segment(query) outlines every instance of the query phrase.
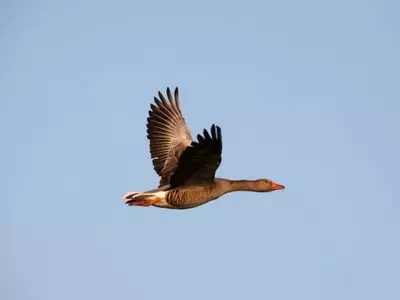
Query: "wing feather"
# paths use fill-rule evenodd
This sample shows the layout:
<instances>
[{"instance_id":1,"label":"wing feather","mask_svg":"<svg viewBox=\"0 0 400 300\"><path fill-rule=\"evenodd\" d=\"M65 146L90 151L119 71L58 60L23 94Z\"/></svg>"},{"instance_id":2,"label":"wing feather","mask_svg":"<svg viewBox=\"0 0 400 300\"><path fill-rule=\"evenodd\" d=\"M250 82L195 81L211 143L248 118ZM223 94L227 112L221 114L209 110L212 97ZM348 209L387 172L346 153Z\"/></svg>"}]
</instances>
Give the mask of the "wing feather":
<instances>
[{"instance_id":1,"label":"wing feather","mask_svg":"<svg viewBox=\"0 0 400 300\"><path fill-rule=\"evenodd\" d=\"M214 182L216 171L220 164L222 159L221 152L222 154L222 136L220 127L216 126L213 124L211 128L211 136L205 128L203 132L203 136L199 134L197 137L197 142L193 141L190 146L185 149L179 158L179 163L170 180L170 184L172 188L183 185L194 184L213 184Z\"/></svg>"},{"instance_id":2,"label":"wing feather","mask_svg":"<svg viewBox=\"0 0 400 300\"><path fill-rule=\"evenodd\" d=\"M171 175L177 167L179 158L182 152L191 144L192 140L191 134L188 128L182 113L179 102L179 91L176 87L173 97L169 86L166 91L167 98L158 90L158 98L154 97L155 104L150 104L149 116L147 119L147 137L149 140L149 147L154 169L160 177L160 186L169 183Z\"/></svg>"}]
</instances>

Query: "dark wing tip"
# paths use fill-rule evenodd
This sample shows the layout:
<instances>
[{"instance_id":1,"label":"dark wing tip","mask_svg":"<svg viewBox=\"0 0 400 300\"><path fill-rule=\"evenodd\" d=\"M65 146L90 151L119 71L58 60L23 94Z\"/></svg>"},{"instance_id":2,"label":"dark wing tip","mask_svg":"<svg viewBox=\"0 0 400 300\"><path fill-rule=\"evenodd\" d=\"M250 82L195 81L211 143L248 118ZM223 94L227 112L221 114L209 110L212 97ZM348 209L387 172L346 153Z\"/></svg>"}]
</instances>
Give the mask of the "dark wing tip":
<instances>
[{"instance_id":1,"label":"dark wing tip","mask_svg":"<svg viewBox=\"0 0 400 300\"><path fill-rule=\"evenodd\" d=\"M197 141L196 145L201 144L207 143L207 144L211 143L218 147L220 152L221 150L222 152L222 138L221 129L218 125L212 124L210 131L206 129L203 130L202 134L198 134L197 137ZM211 131L211 136L210 134Z\"/></svg>"},{"instance_id":2,"label":"dark wing tip","mask_svg":"<svg viewBox=\"0 0 400 300\"><path fill-rule=\"evenodd\" d=\"M177 102L178 104L179 100L179 92L178 87L176 87L174 93L174 98L172 95L171 88L168 86L167 85L165 95L159 90L157 92L159 100L158 98L154 97L155 101L158 100L158 103L156 103L160 106L159 102L160 103L162 103L164 105L168 104L166 103L168 102L172 104L172 103ZM166 97L164 96L166 95Z\"/></svg>"},{"instance_id":3,"label":"dark wing tip","mask_svg":"<svg viewBox=\"0 0 400 300\"><path fill-rule=\"evenodd\" d=\"M215 125L214 123L211 127L211 134L213 139L217 139L217 138L215 130Z\"/></svg>"},{"instance_id":4,"label":"dark wing tip","mask_svg":"<svg viewBox=\"0 0 400 300\"><path fill-rule=\"evenodd\" d=\"M206 129L204 129L203 132L204 138L208 140L212 139L211 138L211 137Z\"/></svg>"},{"instance_id":5,"label":"dark wing tip","mask_svg":"<svg viewBox=\"0 0 400 300\"><path fill-rule=\"evenodd\" d=\"M154 101L159 108L161 104L160 98L159 100L157 97L154 97ZM153 110L155 106L154 105L154 104L152 104L150 105Z\"/></svg>"},{"instance_id":6,"label":"dark wing tip","mask_svg":"<svg viewBox=\"0 0 400 300\"><path fill-rule=\"evenodd\" d=\"M197 135L197 139L199 143L203 143L205 140L203 136L199 134Z\"/></svg>"},{"instance_id":7,"label":"dark wing tip","mask_svg":"<svg viewBox=\"0 0 400 300\"><path fill-rule=\"evenodd\" d=\"M217 136L218 140L222 141L222 136L221 129L218 125L217 128Z\"/></svg>"},{"instance_id":8,"label":"dark wing tip","mask_svg":"<svg viewBox=\"0 0 400 300\"><path fill-rule=\"evenodd\" d=\"M158 94L160 101L161 99L162 104L165 105L167 104L167 101L163 94L159 91L158 90Z\"/></svg>"},{"instance_id":9,"label":"dark wing tip","mask_svg":"<svg viewBox=\"0 0 400 300\"><path fill-rule=\"evenodd\" d=\"M157 110L158 107L152 103L150 105L150 109L152 109L148 112L150 113L151 112L155 112L153 111ZM160 102L158 98L154 97L154 100L157 105L159 105Z\"/></svg>"},{"instance_id":10,"label":"dark wing tip","mask_svg":"<svg viewBox=\"0 0 400 300\"><path fill-rule=\"evenodd\" d=\"M169 101L172 101L173 100L171 92L170 87L167 87L166 92L167 96Z\"/></svg>"}]
</instances>

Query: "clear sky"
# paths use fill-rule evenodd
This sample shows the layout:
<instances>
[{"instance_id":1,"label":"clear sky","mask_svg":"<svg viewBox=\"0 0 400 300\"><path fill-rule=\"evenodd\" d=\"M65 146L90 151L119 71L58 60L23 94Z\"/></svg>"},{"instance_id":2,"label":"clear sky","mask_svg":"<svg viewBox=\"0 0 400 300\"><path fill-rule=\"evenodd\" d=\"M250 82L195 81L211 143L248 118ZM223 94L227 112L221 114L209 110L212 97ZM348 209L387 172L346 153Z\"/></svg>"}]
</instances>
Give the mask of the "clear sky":
<instances>
[{"instance_id":1,"label":"clear sky","mask_svg":"<svg viewBox=\"0 0 400 300\"><path fill-rule=\"evenodd\" d=\"M293 300L400 299L399 183L400 123L400 5L398 1L197 1L38 1L2 1L0 5L1 45L0 50L1 198L0 221L0 298L9 300L130 299L287 299ZM236 179L254 179L267 177L287 186L286 190L267 194L235 193L195 209L180 211L125 206L122 197L126 192L152 189L159 183L149 157L145 128L148 109L157 91L176 86L180 87L182 108L193 135L215 123L221 126L224 145L222 163L216 175Z\"/></svg>"}]
</instances>

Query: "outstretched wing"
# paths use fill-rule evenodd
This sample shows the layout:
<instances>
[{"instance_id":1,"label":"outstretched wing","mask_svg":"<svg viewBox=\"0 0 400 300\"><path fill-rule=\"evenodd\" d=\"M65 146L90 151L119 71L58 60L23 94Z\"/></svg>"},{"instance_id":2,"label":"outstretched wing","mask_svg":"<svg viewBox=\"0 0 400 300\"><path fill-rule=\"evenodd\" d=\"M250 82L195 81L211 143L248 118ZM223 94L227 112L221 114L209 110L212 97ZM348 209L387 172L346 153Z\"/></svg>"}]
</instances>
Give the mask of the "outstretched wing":
<instances>
[{"instance_id":1,"label":"outstretched wing","mask_svg":"<svg viewBox=\"0 0 400 300\"><path fill-rule=\"evenodd\" d=\"M166 91L167 100L159 90L158 97L154 97L155 104L151 104L151 108L147 122L147 137L149 141L150 152L154 168L157 174L161 177L160 182L160 186L169 183L171 175L177 167L179 158L183 151L191 144L192 140L191 134L186 124L180 108L178 87L175 89L173 98L169 86Z\"/></svg>"},{"instance_id":2,"label":"outstretched wing","mask_svg":"<svg viewBox=\"0 0 400 300\"><path fill-rule=\"evenodd\" d=\"M171 177L170 182L171 188L189 184L214 184L215 173L220 164L222 159L221 155L222 151L222 140L221 129L213 124L211 128L211 136L205 128L203 132L203 136L199 135L197 136L198 142L193 141L190 147L187 147L181 155L179 159L178 167L177 168Z\"/></svg>"}]
</instances>

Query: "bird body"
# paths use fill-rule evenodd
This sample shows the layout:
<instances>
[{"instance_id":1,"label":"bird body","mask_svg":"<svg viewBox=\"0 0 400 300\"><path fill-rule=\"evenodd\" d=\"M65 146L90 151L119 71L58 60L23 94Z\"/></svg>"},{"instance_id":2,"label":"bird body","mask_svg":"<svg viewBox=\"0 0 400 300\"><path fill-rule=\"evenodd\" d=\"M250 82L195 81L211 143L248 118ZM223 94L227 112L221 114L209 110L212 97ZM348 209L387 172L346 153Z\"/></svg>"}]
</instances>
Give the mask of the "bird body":
<instances>
[{"instance_id":1,"label":"bird body","mask_svg":"<svg viewBox=\"0 0 400 300\"><path fill-rule=\"evenodd\" d=\"M285 187L268 179L248 180L232 180L215 177L215 173L222 160L222 140L221 127L212 124L210 131L203 129L203 135L197 134L197 141L194 141L184 119L179 102L179 92L177 87L173 95L168 87L166 92L167 98L159 91L154 104L150 104L149 116L147 120L147 136L149 140L149 147L154 169L160 177L158 188L142 193L135 192L126 194L124 198L126 203L131 206L152 206L173 209L184 209L193 208L219 198L226 193L238 191L268 192L284 188Z\"/></svg>"}]
</instances>

